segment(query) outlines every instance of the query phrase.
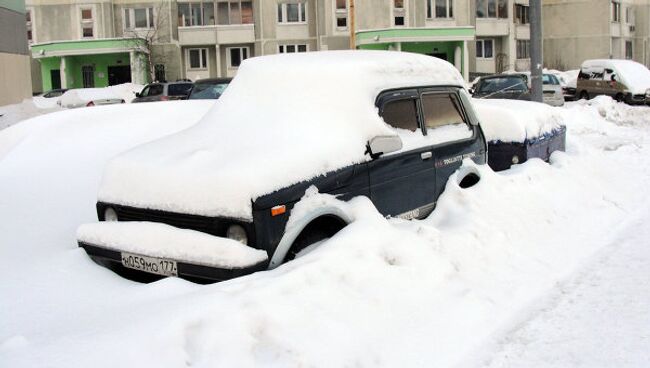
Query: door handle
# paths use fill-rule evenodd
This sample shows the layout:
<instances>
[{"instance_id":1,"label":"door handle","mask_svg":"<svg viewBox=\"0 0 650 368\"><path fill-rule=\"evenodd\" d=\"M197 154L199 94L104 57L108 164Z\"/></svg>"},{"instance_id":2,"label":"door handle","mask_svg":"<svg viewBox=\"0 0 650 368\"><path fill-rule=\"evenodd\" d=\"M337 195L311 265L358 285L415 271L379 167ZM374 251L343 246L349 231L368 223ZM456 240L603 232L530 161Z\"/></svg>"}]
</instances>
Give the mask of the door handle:
<instances>
[{"instance_id":1,"label":"door handle","mask_svg":"<svg viewBox=\"0 0 650 368\"><path fill-rule=\"evenodd\" d=\"M425 152L421 153L421 159L423 160L427 160L431 158L432 156L432 152Z\"/></svg>"}]
</instances>

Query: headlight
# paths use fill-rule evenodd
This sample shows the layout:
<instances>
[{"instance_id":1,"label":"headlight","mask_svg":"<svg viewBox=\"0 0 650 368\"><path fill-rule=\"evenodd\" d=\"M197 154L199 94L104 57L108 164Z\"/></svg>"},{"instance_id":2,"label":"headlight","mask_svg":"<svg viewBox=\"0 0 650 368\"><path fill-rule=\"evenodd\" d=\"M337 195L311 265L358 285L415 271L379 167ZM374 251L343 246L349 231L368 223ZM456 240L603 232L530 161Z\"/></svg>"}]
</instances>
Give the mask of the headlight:
<instances>
[{"instance_id":1,"label":"headlight","mask_svg":"<svg viewBox=\"0 0 650 368\"><path fill-rule=\"evenodd\" d=\"M512 163L514 164L518 164L519 162L519 157L516 155L515 154L512 158Z\"/></svg>"},{"instance_id":2,"label":"headlight","mask_svg":"<svg viewBox=\"0 0 650 368\"><path fill-rule=\"evenodd\" d=\"M243 244L247 245L247 241L248 241L245 229L240 225L235 224L230 226L229 226L226 233L226 237L233 240L241 242Z\"/></svg>"},{"instance_id":3,"label":"headlight","mask_svg":"<svg viewBox=\"0 0 650 368\"><path fill-rule=\"evenodd\" d=\"M104 214L104 221L111 222L119 221L118 220L118 216L116 212L113 208L109 207L105 209Z\"/></svg>"}]
</instances>

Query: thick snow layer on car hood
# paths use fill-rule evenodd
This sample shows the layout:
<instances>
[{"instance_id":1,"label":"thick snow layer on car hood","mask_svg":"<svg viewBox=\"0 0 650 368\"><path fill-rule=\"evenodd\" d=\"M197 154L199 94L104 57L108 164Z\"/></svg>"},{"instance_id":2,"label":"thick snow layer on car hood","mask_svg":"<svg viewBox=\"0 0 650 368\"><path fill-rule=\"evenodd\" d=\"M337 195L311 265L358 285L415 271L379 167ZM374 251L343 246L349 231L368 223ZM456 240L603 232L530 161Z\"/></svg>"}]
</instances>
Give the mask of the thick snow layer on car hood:
<instances>
[{"instance_id":1,"label":"thick snow layer on car hood","mask_svg":"<svg viewBox=\"0 0 650 368\"><path fill-rule=\"evenodd\" d=\"M612 60L611 62L615 65L619 72L623 82L633 94L645 94L647 90L650 90L650 71L642 64L629 60Z\"/></svg>"},{"instance_id":2,"label":"thick snow layer on car hood","mask_svg":"<svg viewBox=\"0 0 650 368\"><path fill-rule=\"evenodd\" d=\"M565 125L564 119L561 110L541 103L526 101L499 99L471 99L477 114L483 131L488 142L496 141L507 142L523 142L527 139L534 139L551 132Z\"/></svg>"},{"instance_id":3,"label":"thick snow layer on car hood","mask_svg":"<svg viewBox=\"0 0 650 368\"><path fill-rule=\"evenodd\" d=\"M418 54L372 51L340 51L271 56L248 59L242 64L236 77L211 111L195 126L183 132L135 149L113 160L107 167L99 196L100 201L155 209L212 216L216 215L251 219L251 201L260 196L304 180L368 159L365 153L367 141L375 136L396 134L378 115L374 102L380 91L397 87L427 85L464 85L459 72L446 61Z\"/></svg>"}]
</instances>

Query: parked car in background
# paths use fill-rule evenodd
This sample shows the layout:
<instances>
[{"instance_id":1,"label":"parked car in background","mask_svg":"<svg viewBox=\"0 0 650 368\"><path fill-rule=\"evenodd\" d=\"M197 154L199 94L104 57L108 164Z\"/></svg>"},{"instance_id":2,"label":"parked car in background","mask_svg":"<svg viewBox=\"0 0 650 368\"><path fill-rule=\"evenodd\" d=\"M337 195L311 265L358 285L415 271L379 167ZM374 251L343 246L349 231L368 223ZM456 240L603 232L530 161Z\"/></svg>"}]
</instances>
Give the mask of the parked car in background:
<instances>
[{"instance_id":1,"label":"parked car in background","mask_svg":"<svg viewBox=\"0 0 650 368\"><path fill-rule=\"evenodd\" d=\"M188 99L192 100L197 99L218 99L232 80L232 78L211 78L209 79L205 79L197 80L194 84L189 95Z\"/></svg>"},{"instance_id":2,"label":"parked car in background","mask_svg":"<svg viewBox=\"0 0 650 368\"><path fill-rule=\"evenodd\" d=\"M99 222L80 226L77 233L78 244L97 262L118 272L156 277L177 276L199 281L222 280L276 267L295 258L303 249L333 236L354 219L354 211L346 201L356 197L366 197L382 215L410 219L428 217L451 176L467 159L484 165L487 152L486 141L459 71L447 61L419 54L382 51L329 51L316 53L297 53L249 58L242 63L227 96L198 123L181 133L138 147L113 159L107 166L96 206ZM462 189L479 182L479 174L470 166L454 179Z\"/></svg>"},{"instance_id":3,"label":"parked car in background","mask_svg":"<svg viewBox=\"0 0 650 368\"><path fill-rule=\"evenodd\" d=\"M107 88L82 88L80 89L71 89L62 94L60 98L57 102L58 105L65 108L91 107L94 106L126 103L127 102L112 90Z\"/></svg>"},{"instance_id":4,"label":"parked car in background","mask_svg":"<svg viewBox=\"0 0 650 368\"><path fill-rule=\"evenodd\" d=\"M542 76L543 101L547 104L553 106L564 106L565 100L563 89L559 79L555 75L547 73L543 73Z\"/></svg>"},{"instance_id":5,"label":"parked car in background","mask_svg":"<svg viewBox=\"0 0 650 368\"><path fill-rule=\"evenodd\" d=\"M164 101L171 100L180 100L187 99L189 93L192 88L193 84L192 82L163 82L159 83L157 82L146 85L140 93L136 93L136 97L131 103L146 102Z\"/></svg>"},{"instance_id":6,"label":"parked car in background","mask_svg":"<svg viewBox=\"0 0 650 368\"><path fill-rule=\"evenodd\" d=\"M528 78L525 74L519 73L513 73L511 74L500 74L481 77L475 85L475 87L472 92L473 98L505 99L526 100L530 100L531 98L528 82Z\"/></svg>"},{"instance_id":7,"label":"parked car in background","mask_svg":"<svg viewBox=\"0 0 650 368\"><path fill-rule=\"evenodd\" d=\"M607 95L613 98L617 101L629 104L641 104L650 103L650 71L643 65L631 60L603 59L597 59L593 60L586 60L582 65L577 79L576 92L580 99L589 99L598 95Z\"/></svg>"},{"instance_id":8,"label":"parked car in background","mask_svg":"<svg viewBox=\"0 0 650 368\"><path fill-rule=\"evenodd\" d=\"M52 89L42 94L42 97L46 98L50 98L59 97L63 95L69 89Z\"/></svg>"}]
</instances>

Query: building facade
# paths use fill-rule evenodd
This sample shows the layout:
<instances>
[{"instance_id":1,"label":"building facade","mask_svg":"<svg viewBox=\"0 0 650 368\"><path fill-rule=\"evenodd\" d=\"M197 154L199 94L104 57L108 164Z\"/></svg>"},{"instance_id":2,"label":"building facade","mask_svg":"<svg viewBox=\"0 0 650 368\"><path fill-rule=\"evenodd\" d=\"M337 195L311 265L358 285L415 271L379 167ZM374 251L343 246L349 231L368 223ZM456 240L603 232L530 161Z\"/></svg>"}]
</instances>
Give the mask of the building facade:
<instances>
[{"instance_id":1,"label":"building facade","mask_svg":"<svg viewBox=\"0 0 650 368\"><path fill-rule=\"evenodd\" d=\"M17 103L32 95L30 72L30 62L27 38L26 20L28 21L24 1L12 0L0 1L0 91L0 106Z\"/></svg>"},{"instance_id":2,"label":"building facade","mask_svg":"<svg viewBox=\"0 0 650 368\"><path fill-rule=\"evenodd\" d=\"M40 89L102 86L126 82L144 83L153 80L170 80L234 76L241 62L248 57L281 53L350 49L351 21L350 0L27 0L29 34L35 83ZM466 78L509 70L527 70L529 66L528 48L529 32L527 18L528 0L355 0L355 47L362 49L400 50L421 53L445 59L455 65Z\"/></svg>"},{"instance_id":3,"label":"building facade","mask_svg":"<svg viewBox=\"0 0 650 368\"><path fill-rule=\"evenodd\" d=\"M543 0L544 66L562 70L577 69L585 59L631 59L650 67L650 51L648 43L650 36L650 0Z\"/></svg>"}]
</instances>

